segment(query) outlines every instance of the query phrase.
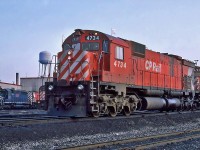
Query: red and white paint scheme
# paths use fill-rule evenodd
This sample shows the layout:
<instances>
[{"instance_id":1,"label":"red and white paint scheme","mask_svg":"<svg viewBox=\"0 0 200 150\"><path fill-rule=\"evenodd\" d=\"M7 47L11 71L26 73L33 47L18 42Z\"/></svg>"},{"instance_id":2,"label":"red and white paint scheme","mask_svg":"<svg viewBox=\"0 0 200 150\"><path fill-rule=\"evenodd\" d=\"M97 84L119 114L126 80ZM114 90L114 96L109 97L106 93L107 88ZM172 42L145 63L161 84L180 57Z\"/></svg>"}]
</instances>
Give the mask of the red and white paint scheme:
<instances>
[{"instance_id":1,"label":"red and white paint scheme","mask_svg":"<svg viewBox=\"0 0 200 150\"><path fill-rule=\"evenodd\" d=\"M80 43L78 43L72 46L75 48L72 50L71 49L64 51L59 52L58 55L58 65L59 63L58 72L58 78L59 80L64 79L68 81L86 81L90 79L90 63L89 65L90 60L90 56L88 52L80 50Z\"/></svg>"},{"instance_id":2,"label":"red and white paint scheme","mask_svg":"<svg viewBox=\"0 0 200 150\"><path fill-rule=\"evenodd\" d=\"M176 110L186 110L200 108L200 92L194 91L200 87L198 87L199 83L198 78L200 75L195 75L195 63L176 55L166 53L162 53L147 49L145 45L134 41L120 38L97 31L93 30L85 30L77 29L65 39L62 45L62 51L58 53L56 66L57 66L53 81L45 84L46 99L48 100L48 107L50 112L55 113L61 113L58 115L77 116L87 116L91 115L97 117L100 115L109 115L113 117L120 113L125 115L129 115L137 109L140 110L159 110L163 111Z\"/></svg>"}]
</instances>

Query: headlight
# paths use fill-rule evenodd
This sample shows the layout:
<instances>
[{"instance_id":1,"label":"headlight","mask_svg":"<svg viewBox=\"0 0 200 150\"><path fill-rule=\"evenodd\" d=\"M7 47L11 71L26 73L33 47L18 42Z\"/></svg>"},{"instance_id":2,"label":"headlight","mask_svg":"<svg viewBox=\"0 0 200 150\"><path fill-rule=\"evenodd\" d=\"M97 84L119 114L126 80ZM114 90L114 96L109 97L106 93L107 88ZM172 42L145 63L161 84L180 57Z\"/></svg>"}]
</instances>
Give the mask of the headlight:
<instances>
[{"instance_id":1,"label":"headlight","mask_svg":"<svg viewBox=\"0 0 200 150\"><path fill-rule=\"evenodd\" d=\"M48 90L51 91L52 91L54 87L52 86L54 85L49 85Z\"/></svg>"},{"instance_id":2,"label":"headlight","mask_svg":"<svg viewBox=\"0 0 200 150\"><path fill-rule=\"evenodd\" d=\"M72 59L71 58L71 56L68 56L68 60Z\"/></svg>"},{"instance_id":3,"label":"headlight","mask_svg":"<svg viewBox=\"0 0 200 150\"><path fill-rule=\"evenodd\" d=\"M83 90L84 88L84 86L80 84L80 86L79 84L77 88L79 89L77 90Z\"/></svg>"},{"instance_id":4,"label":"headlight","mask_svg":"<svg viewBox=\"0 0 200 150\"><path fill-rule=\"evenodd\" d=\"M71 55L72 53L72 51L70 49L68 52L68 55Z\"/></svg>"}]
</instances>

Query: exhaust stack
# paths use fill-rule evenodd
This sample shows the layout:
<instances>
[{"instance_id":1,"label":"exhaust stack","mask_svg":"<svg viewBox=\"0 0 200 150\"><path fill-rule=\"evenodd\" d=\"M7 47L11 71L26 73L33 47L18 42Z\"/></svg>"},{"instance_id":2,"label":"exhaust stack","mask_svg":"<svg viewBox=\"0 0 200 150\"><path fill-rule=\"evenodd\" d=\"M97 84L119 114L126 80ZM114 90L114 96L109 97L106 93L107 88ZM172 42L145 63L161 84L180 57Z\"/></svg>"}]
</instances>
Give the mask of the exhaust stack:
<instances>
[{"instance_id":1,"label":"exhaust stack","mask_svg":"<svg viewBox=\"0 0 200 150\"><path fill-rule=\"evenodd\" d=\"M16 73L16 85L19 85L19 73Z\"/></svg>"}]
</instances>

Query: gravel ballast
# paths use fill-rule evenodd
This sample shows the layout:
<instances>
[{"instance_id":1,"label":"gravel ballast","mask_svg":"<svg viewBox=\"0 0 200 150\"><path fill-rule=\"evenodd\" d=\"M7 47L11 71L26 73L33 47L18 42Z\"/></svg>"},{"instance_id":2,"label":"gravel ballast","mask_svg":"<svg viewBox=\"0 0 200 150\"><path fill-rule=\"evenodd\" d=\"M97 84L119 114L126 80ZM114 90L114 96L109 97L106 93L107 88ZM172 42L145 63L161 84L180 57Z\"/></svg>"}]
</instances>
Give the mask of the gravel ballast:
<instances>
[{"instance_id":1,"label":"gravel ballast","mask_svg":"<svg viewBox=\"0 0 200 150\"><path fill-rule=\"evenodd\" d=\"M133 118L109 119L105 120L103 119L99 120L87 121L76 121L68 123L65 122L61 123L49 123L43 124L25 125L5 127L1 126L0 129L0 142L1 144L0 149L11 150L26 150L31 149L35 150L41 149L48 150L52 149L57 149L80 145L93 143L102 142L113 140L125 139L133 137L140 137L173 132L183 131L191 129L200 128L200 112L191 112L186 114L178 114L159 116L151 116L139 118L140 117ZM192 144L194 145L195 141Z\"/></svg>"}]
</instances>

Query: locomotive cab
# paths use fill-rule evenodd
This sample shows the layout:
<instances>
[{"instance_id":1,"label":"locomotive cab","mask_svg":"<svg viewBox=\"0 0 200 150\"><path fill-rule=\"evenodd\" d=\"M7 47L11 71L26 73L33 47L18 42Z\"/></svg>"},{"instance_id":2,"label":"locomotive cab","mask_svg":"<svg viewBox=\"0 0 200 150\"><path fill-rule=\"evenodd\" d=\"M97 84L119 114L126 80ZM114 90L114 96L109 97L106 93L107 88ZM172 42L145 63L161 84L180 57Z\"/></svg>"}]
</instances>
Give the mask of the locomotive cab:
<instances>
[{"instance_id":1,"label":"locomotive cab","mask_svg":"<svg viewBox=\"0 0 200 150\"><path fill-rule=\"evenodd\" d=\"M110 60L109 53L109 41L107 37L103 34L102 33L88 30L83 31L77 29L77 30L63 42L63 49L62 51L58 53L58 80L65 79L63 80L70 81L90 81L91 79L91 73L93 77L93 75L97 75L98 69L103 70L99 68L105 68L105 70L109 70L109 65L105 65L105 67L101 66L105 63L102 62L102 57L108 61Z\"/></svg>"}]
</instances>

